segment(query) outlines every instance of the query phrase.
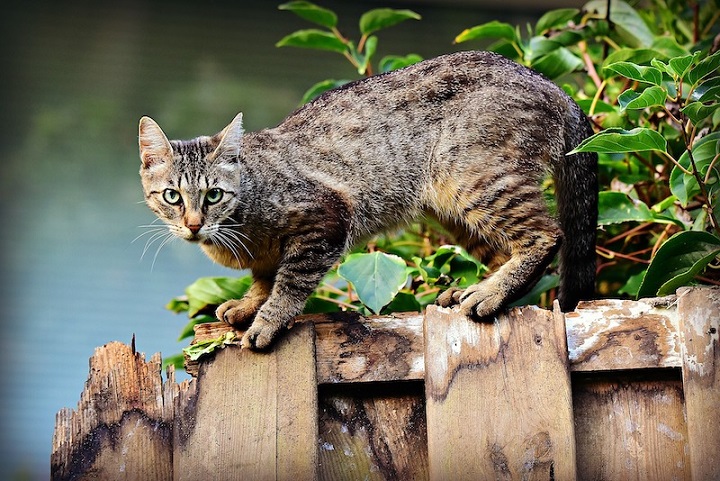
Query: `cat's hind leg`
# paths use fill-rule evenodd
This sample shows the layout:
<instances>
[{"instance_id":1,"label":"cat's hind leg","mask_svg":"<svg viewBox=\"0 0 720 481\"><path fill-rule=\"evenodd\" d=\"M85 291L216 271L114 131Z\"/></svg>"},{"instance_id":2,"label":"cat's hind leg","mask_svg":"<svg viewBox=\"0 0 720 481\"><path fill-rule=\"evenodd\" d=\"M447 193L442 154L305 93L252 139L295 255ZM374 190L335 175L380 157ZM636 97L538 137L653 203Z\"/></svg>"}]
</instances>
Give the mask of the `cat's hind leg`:
<instances>
[{"instance_id":1,"label":"cat's hind leg","mask_svg":"<svg viewBox=\"0 0 720 481\"><path fill-rule=\"evenodd\" d=\"M510 302L522 296L537 280L545 268L552 260L559 247L562 235L557 223L548 213L540 190L526 187L511 195L499 196L481 204L481 198L464 207L462 220L454 223L453 230L458 233L457 238L470 254L492 265L498 265L497 270L486 279L463 290L450 288L438 297L437 303L445 307L458 304L462 313L477 319L490 317ZM491 260L487 259L488 252L496 253L499 257Z\"/></svg>"}]
</instances>

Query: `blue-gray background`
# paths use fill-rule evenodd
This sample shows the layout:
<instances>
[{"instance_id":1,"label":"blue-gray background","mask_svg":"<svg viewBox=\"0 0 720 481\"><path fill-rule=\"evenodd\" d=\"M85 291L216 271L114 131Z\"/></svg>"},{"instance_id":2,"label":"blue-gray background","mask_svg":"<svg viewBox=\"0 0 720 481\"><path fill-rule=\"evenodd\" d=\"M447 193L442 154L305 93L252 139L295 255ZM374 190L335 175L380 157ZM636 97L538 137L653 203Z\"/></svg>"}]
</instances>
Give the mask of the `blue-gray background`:
<instances>
[{"instance_id":1,"label":"blue-gray background","mask_svg":"<svg viewBox=\"0 0 720 481\"><path fill-rule=\"evenodd\" d=\"M295 107L307 87L324 78L353 78L357 75L338 54L273 47L283 35L309 25L288 12L280 12L273 1L202 2L183 0L174 2L12 2L4 4L0 27L0 51L2 55L0 133L0 319L0 479L47 479L55 413L63 407L75 407L88 374L88 360L95 348L115 339L129 343L134 333L139 352L175 354L186 344L175 341L186 320L163 309L167 301L200 276L236 274L214 265L192 246L176 241L164 247L153 263L154 247L141 259L145 241L132 242L154 218L143 204L138 176L137 123L142 114L154 117L172 138L186 138L218 132L239 111L243 111L247 131L273 126ZM410 21L380 33L379 55L417 53L425 57L481 45L452 45L452 39L465 28L497 18L522 25L536 18L542 11L563 1L526 2L535 6L507 9L517 1L497 2L345 2L316 2L340 12L340 29L357 38L357 20L363 11L382 6L414 9L424 17L420 22Z\"/></svg>"}]
</instances>

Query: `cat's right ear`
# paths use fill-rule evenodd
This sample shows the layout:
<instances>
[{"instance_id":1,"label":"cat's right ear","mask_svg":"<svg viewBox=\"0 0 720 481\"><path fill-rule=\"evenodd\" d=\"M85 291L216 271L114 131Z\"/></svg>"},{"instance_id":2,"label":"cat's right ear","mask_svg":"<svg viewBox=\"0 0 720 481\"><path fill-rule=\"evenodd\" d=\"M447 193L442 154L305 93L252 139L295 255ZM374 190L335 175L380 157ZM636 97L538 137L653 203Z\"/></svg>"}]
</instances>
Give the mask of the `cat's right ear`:
<instances>
[{"instance_id":1,"label":"cat's right ear","mask_svg":"<svg viewBox=\"0 0 720 481\"><path fill-rule=\"evenodd\" d=\"M139 147L141 160L143 169L150 169L164 163L167 160L172 158L172 146L162 130L156 122L149 117L145 116L140 119L139 128Z\"/></svg>"},{"instance_id":2,"label":"cat's right ear","mask_svg":"<svg viewBox=\"0 0 720 481\"><path fill-rule=\"evenodd\" d=\"M235 159L240 153L244 131L242 123L243 117L242 113L238 113L232 121L217 135L220 139L217 147L212 154L213 159L225 158L228 159Z\"/></svg>"}]
</instances>

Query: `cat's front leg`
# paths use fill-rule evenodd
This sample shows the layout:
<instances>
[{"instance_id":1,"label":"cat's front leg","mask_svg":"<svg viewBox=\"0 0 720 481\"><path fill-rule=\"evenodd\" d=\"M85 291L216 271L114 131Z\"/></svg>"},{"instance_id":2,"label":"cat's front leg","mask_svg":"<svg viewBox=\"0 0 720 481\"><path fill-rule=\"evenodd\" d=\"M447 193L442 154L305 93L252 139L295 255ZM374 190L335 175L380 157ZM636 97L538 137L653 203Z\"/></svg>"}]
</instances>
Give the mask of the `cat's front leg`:
<instances>
[{"instance_id":1,"label":"cat's front leg","mask_svg":"<svg viewBox=\"0 0 720 481\"><path fill-rule=\"evenodd\" d=\"M296 316L301 314L307 299L342 253L344 242L331 241L327 239L314 240L301 237L296 240L277 272L270 296L257 313L251 325L243 336L241 343L242 347L261 350L268 348L278 336L282 330L290 326Z\"/></svg>"},{"instance_id":2,"label":"cat's front leg","mask_svg":"<svg viewBox=\"0 0 720 481\"><path fill-rule=\"evenodd\" d=\"M270 295L272 287L272 281L264 277L254 276L253 282L248 290L241 299L232 299L225 302L218 307L216 311L216 317L221 320L236 328L240 328L245 326L252 321L254 317L260 308L267 300Z\"/></svg>"}]
</instances>

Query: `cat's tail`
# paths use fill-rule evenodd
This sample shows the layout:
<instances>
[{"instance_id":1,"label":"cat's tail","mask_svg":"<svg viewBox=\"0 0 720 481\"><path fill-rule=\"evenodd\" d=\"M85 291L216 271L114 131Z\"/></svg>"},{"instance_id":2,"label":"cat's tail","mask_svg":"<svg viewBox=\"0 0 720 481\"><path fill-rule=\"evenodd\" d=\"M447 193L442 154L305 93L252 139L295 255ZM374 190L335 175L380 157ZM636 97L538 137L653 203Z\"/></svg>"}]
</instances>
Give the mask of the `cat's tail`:
<instances>
[{"instance_id":1,"label":"cat's tail","mask_svg":"<svg viewBox=\"0 0 720 481\"><path fill-rule=\"evenodd\" d=\"M572 311L577 305L578 301L592 299L595 293L596 261L595 253L598 207L597 155L593 153L579 153L563 157L556 175L556 195L559 219L564 235L559 255L560 265L560 284L558 297L562 312ZM593 132L587 117L575 103L568 99L569 103L568 123L565 132L566 153L573 149Z\"/></svg>"}]
</instances>

